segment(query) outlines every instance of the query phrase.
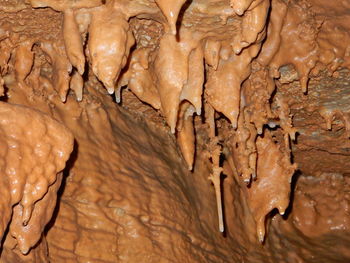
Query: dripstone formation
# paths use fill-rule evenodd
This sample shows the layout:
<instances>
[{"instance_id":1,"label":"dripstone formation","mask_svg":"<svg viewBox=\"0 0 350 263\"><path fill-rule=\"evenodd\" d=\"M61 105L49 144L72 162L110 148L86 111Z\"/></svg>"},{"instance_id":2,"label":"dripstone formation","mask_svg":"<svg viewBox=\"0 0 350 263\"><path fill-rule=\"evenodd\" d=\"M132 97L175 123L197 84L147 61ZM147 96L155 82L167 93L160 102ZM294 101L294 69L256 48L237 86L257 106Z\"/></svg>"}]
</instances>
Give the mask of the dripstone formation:
<instances>
[{"instance_id":1,"label":"dripstone formation","mask_svg":"<svg viewBox=\"0 0 350 263\"><path fill-rule=\"evenodd\" d=\"M0 262L291 262L350 262L350 193L350 1L298 0L0 0L0 168L2 175L0 182L2 219L0 223L1 249Z\"/></svg>"}]
</instances>

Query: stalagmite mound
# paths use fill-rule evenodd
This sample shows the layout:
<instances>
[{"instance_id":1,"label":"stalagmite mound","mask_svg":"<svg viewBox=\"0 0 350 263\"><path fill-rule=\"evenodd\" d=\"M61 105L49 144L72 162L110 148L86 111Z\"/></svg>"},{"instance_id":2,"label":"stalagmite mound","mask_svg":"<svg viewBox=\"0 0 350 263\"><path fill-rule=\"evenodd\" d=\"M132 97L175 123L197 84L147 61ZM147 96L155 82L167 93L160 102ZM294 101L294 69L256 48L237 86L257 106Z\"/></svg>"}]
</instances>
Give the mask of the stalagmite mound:
<instances>
[{"instance_id":1,"label":"stalagmite mound","mask_svg":"<svg viewBox=\"0 0 350 263\"><path fill-rule=\"evenodd\" d=\"M0 159L1 179L0 262L299 262L350 262L349 214L350 134L350 1L300 0L14 0L0 0Z\"/></svg>"}]
</instances>

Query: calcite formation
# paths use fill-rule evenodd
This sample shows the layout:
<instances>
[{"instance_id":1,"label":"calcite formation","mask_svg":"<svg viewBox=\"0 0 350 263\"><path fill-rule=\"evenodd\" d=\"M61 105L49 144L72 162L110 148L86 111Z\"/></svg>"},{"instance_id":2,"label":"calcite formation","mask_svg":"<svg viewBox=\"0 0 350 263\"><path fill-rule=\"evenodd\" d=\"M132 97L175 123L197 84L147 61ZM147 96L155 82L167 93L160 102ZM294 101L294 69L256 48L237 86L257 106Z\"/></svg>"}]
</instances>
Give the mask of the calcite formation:
<instances>
[{"instance_id":1,"label":"calcite formation","mask_svg":"<svg viewBox=\"0 0 350 263\"><path fill-rule=\"evenodd\" d=\"M348 193L350 116L349 66L350 62L350 2L317 0L22 0L10 1L0 0L0 110L2 190L3 196L0 207L3 214L0 231L2 239L1 262L316 262L345 262L350 260L348 249L341 245L328 249L326 244L340 242L349 244L349 197ZM339 215L330 214L327 199L334 198Z\"/></svg>"},{"instance_id":2,"label":"calcite formation","mask_svg":"<svg viewBox=\"0 0 350 263\"><path fill-rule=\"evenodd\" d=\"M1 236L4 241L4 246L17 247L22 254L26 255L32 247L36 246L42 236L45 226L50 220L56 205L57 194L62 178L62 171L73 148L73 136L65 126L41 112L19 105L1 102L1 108L2 154L2 169L3 177L2 184L3 196L1 205L3 213L1 228Z\"/></svg>"}]
</instances>

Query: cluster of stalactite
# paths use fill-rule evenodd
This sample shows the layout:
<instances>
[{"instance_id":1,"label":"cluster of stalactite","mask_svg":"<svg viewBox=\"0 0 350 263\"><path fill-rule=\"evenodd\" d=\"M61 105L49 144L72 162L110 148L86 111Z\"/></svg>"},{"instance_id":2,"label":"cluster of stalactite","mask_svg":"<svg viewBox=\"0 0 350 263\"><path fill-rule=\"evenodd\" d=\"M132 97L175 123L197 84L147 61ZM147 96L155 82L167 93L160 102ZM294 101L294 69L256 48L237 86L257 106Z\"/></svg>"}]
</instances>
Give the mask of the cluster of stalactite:
<instances>
[{"instance_id":1,"label":"cluster of stalactite","mask_svg":"<svg viewBox=\"0 0 350 263\"><path fill-rule=\"evenodd\" d=\"M211 140L210 155L213 165L213 172L210 177L220 198L220 167L218 159L222 148L218 143L215 119L218 113L226 117L230 125L230 134L225 140L226 155L245 191L257 224L257 234L260 241L264 240L266 215L276 207L282 215L288 206L291 179L297 166L290 161L290 142L294 140L296 131L293 127L291 114L285 99L278 94L273 95L279 79L281 66L291 64L296 68L302 91L307 92L309 76L325 69L332 73L340 66L349 66L347 42L335 49L326 34L333 29L327 23L315 16L306 1L262 0L227 0L226 12L217 14L223 25L231 23L235 28L225 33L212 27L178 21L178 15L207 8L194 1L188 6L185 0L126 1L118 0L69 1L45 0L29 0L33 8L50 8L63 13L62 35L63 41L52 42L38 39L23 41L5 29L0 30L0 55L1 83L6 85L6 73L13 68L17 82L24 88L30 88L30 81L36 81L53 88L64 103L69 92L73 91L78 101L83 100L84 77L89 67L111 95L115 93L116 100L120 103L123 87L127 87L142 101L160 111L177 140L189 170L193 169L195 158L195 133L194 114L203 116L208 128L208 134ZM40 64L35 64L35 48L41 50L52 69L49 79L40 74ZM281 129L284 135L284 146L276 144L267 127ZM220 199L218 205L220 230L223 231ZM332 114L325 110L324 116L331 120ZM272 101L277 107L271 107Z\"/></svg>"}]
</instances>

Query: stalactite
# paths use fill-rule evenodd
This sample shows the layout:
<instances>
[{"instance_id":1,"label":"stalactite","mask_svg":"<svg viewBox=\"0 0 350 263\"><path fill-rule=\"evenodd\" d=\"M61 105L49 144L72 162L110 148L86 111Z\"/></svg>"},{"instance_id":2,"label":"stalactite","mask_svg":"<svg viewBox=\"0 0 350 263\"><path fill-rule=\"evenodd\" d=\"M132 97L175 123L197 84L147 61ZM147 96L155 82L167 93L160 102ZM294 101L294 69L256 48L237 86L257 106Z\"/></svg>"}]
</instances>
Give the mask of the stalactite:
<instances>
[{"instance_id":1,"label":"stalactite","mask_svg":"<svg viewBox=\"0 0 350 263\"><path fill-rule=\"evenodd\" d=\"M239 116L238 123L238 127L230 143L234 161L235 161L235 165L239 174L243 180L246 185L250 185L251 179L256 177L256 149L255 142L257 134L255 127L248 121L246 121L246 115L243 111Z\"/></svg>"},{"instance_id":2,"label":"stalactite","mask_svg":"<svg viewBox=\"0 0 350 263\"><path fill-rule=\"evenodd\" d=\"M102 81L104 85L110 94L114 93L116 82L121 70L126 64L130 49L134 44L134 38L130 30L126 15L119 10L113 7L112 4L102 6L92 11L91 23L89 27L89 41L88 39L89 54L92 65L92 69L97 78Z\"/></svg>"},{"instance_id":3,"label":"stalactite","mask_svg":"<svg viewBox=\"0 0 350 263\"><path fill-rule=\"evenodd\" d=\"M247 10L243 18L241 31L242 29L241 35L239 40L240 42L238 46L234 48L235 52L237 53L241 52L242 48L246 47L257 41L259 35L264 29L266 25L266 20L270 4L270 0L265 0L259 1L255 0L255 2L259 2L252 8Z\"/></svg>"},{"instance_id":4,"label":"stalactite","mask_svg":"<svg viewBox=\"0 0 350 263\"><path fill-rule=\"evenodd\" d=\"M281 0L271 0L271 9L269 22L266 40L263 45L257 60L261 65L266 66L268 65L275 54L276 54L280 47L281 39L281 32L284 21L287 11L287 4Z\"/></svg>"},{"instance_id":5,"label":"stalactite","mask_svg":"<svg viewBox=\"0 0 350 263\"><path fill-rule=\"evenodd\" d=\"M120 92L121 87L127 85L130 90L141 100L149 104L156 109L160 109L161 105L159 96L157 88L155 87L154 80L149 68L149 57L150 49L142 48L138 48L133 52L127 69L121 76L118 82L115 95L117 102L120 102Z\"/></svg>"},{"instance_id":6,"label":"stalactite","mask_svg":"<svg viewBox=\"0 0 350 263\"><path fill-rule=\"evenodd\" d=\"M187 100L195 107L197 115L201 115L202 105L202 95L204 80L204 68L203 53L202 48L198 47L192 51L188 57L189 61L188 70L188 79L184 86L180 95L180 101Z\"/></svg>"},{"instance_id":7,"label":"stalactite","mask_svg":"<svg viewBox=\"0 0 350 263\"><path fill-rule=\"evenodd\" d=\"M192 83L188 83L189 79L189 57L191 53L198 45L198 41L192 31L184 30L179 33L179 41L176 40L176 36L166 33L161 38L158 52L154 62L154 66L157 88L158 88L161 104L161 108L164 116L172 132L175 132L180 101L182 92L185 85L191 85ZM200 83L194 83L196 89L192 91L196 93L196 97L187 97L186 93L183 94L183 98L189 100L193 100L195 105L196 106L200 105L199 96L197 94L201 93L201 88ZM196 65L200 66L200 58L197 63ZM202 80L199 78L199 82Z\"/></svg>"},{"instance_id":8,"label":"stalactite","mask_svg":"<svg viewBox=\"0 0 350 263\"><path fill-rule=\"evenodd\" d=\"M169 25L169 29L171 29L167 31L174 35L177 33L176 24L181 8L186 1L187 0L175 0L170 2L166 0L155 0L155 1L159 7L166 18Z\"/></svg>"},{"instance_id":9,"label":"stalactite","mask_svg":"<svg viewBox=\"0 0 350 263\"><path fill-rule=\"evenodd\" d=\"M345 112L335 109L328 109L324 107L322 107L319 111L319 113L324 119L326 123L326 129L328 130L332 130L332 124L335 118L335 116L339 116L343 119L343 123L345 130L346 134L347 132L347 137L350 137L350 125L349 112Z\"/></svg>"},{"instance_id":10,"label":"stalactite","mask_svg":"<svg viewBox=\"0 0 350 263\"><path fill-rule=\"evenodd\" d=\"M67 94L69 87L70 77L70 73L72 69L72 66L66 57L64 48L59 46L55 43L53 44L49 42L42 42L40 46L41 48L48 56L53 69L52 78L52 82L55 88L59 95L62 102L65 102Z\"/></svg>"},{"instance_id":11,"label":"stalactite","mask_svg":"<svg viewBox=\"0 0 350 263\"><path fill-rule=\"evenodd\" d=\"M214 186L216 198L217 208L219 226L219 230L220 232L224 232L224 228L223 211L222 207L221 188L221 173L223 169L220 166L220 164L221 146L217 144L216 140L214 139L211 143L210 155L212 162L212 172L208 178L213 184Z\"/></svg>"},{"instance_id":12,"label":"stalactite","mask_svg":"<svg viewBox=\"0 0 350 263\"><path fill-rule=\"evenodd\" d=\"M74 71L71 78L70 83L70 89L74 91L76 98L77 101L82 101L83 97L83 91L84 81L81 75L76 71Z\"/></svg>"},{"instance_id":13,"label":"stalactite","mask_svg":"<svg viewBox=\"0 0 350 263\"><path fill-rule=\"evenodd\" d=\"M29 41L27 41L22 43L18 46L16 50L15 61L14 65L16 73L16 78L18 82L22 85L24 85L24 81L30 72L32 68L34 58L34 54L32 51L33 42Z\"/></svg>"},{"instance_id":14,"label":"stalactite","mask_svg":"<svg viewBox=\"0 0 350 263\"><path fill-rule=\"evenodd\" d=\"M245 12L250 6L252 3L253 2L257 0L230 0L230 4L233 9L237 15L242 16Z\"/></svg>"},{"instance_id":15,"label":"stalactite","mask_svg":"<svg viewBox=\"0 0 350 263\"><path fill-rule=\"evenodd\" d=\"M206 64L213 67L214 70L217 70L218 65L220 57L221 44L220 41L215 40L208 38L205 43L204 54Z\"/></svg>"},{"instance_id":16,"label":"stalactite","mask_svg":"<svg viewBox=\"0 0 350 263\"><path fill-rule=\"evenodd\" d=\"M279 73L277 71L282 65L292 64L296 67L299 77L300 84L303 92L305 93L307 89L309 74L315 66L318 59L318 45L316 41L317 35L319 31L320 24L315 18L311 10L304 10L309 7L303 7L296 4L288 4L288 11L284 20L283 26L280 34L281 38L280 47L270 63L270 67L275 70L275 77L279 77ZM287 56L284 54L293 54L293 56ZM271 41L269 44L274 45ZM294 26L298 23L298 27ZM297 39L300 41L293 41Z\"/></svg>"},{"instance_id":17,"label":"stalactite","mask_svg":"<svg viewBox=\"0 0 350 263\"><path fill-rule=\"evenodd\" d=\"M260 46L257 44L243 50L241 54L238 55L231 53L228 59L221 59L216 71L211 70L209 73L205 91L208 97L208 101L216 111L223 113L230 121L233 128L237 128L237 121L239 113L241 90L241 84L250 75L250 64L252 60L258 53Z\"/></svg>"},{"instance_id":18,"label":"stalactite","mask_svg":"<svg viewBox=\"0 0 350 263\"><path fill-rule=\"evenodd\" d=\"M254 124L256 128L258 134L262 134L264 125L269 122L269 119L274 119L275 115L271 112L270 103L271 96L275 88L275 84L272 78L269 76L268 71L265 67L261 67L259 63L253 62L252 65L252 72L248 80L243 84L242 89L242 97L245 103L241 106L249 117L250 122Z\"/></svg>"},{"instance_id":19,"label":"stalactite","mask_svg":"<svg viewBox=\"0 0 350 263\"><path fill-rule=\"evenodd\" d=\"M162 106L162 111L169 125L172 132L174 133L176 124L180 100L180 96L183 86L186 82L188 77L188 64L187 53L191 52L188 51L184 54L174 35L168 34L164 34L160 42L160 46L157 57L155 61L155 67L158 85L158 89Z\"/></svg>"},{"instance_id":20,"label":"stalactite","mask_svg":"<svg viewBox=\"0 0 350 263\"><path fill-rule=\"evenodd\" d=\"M1 41L0 42L0 72L3 77L6 73L7 75L8 67L8 62L11 56L11 52L13 48L13 43L12 45L11 41L7 38Z\"/></svg>"},{"instance_id":21,"label":"stalactite","mask_svg":"<svg viewBox=\"0 0 350 263\"><path fill-rule=\"evenodd\" d=\"M85 64L85 57L83 49L83 44L82 40L75 17L74 11L70 9L64 10L63 31L63 38L67 55L71 63L78 71L81 76L84 72Z\"/></svg>"},{"instance_id":22,"label":"stalactite","mask_svg":"<svg viewBox=\"0 0 350 263\"><path fill-rule=\"evenodd\" d=\"M284 98L280 96L276 96L276 103L278 107L277 112L278 117L279 115L280 125L280 126L284 135L284 137L286 150L290 155L290 140L295 141L296 131L292 124L292 116L288 105L284 99Z\"/></svg>"},{"instance_id":23,"label":"stalactite","mask_svg":"<svg viewBox=\"0 0 350 263\"><path fill-rule=\"evenodd\" d=\"M276 207L281 215L283 215L289 205L289 197L291 189L291 182L296 166L291 164L289 158L280 149L278 145L274 143L271 136L268 132L264 132L264 137L258 137L256 145L257 145L258 160L257 167L257 179L248 190L248 200L254 217L257 224L257 235L260 242L264 242L265 232L266 215L270 213Z\"/></svg>"},{"instance_id":24,"label":"stalactite","mask_svg":"<svg viewBox=\"0 0 350 263\"><path fill-rule=\"evenodd\" d=\"M180 107L179 115L179 119L177 129L177 141L181 150L183 156L187 164L190 171L193 169L193 166L195 154L195 134L193 120L193 115L195 110L192 105L187 102L183 102Z\"/></svg>"},{"instance_id":25,"label":"stalactite","mask_svg":"<svg viewBox=\"0 0 350 263\"><path fill-rule=\"evenodd\" d=\"M215 111L212 106L209 103L205 103L205 121L208 127L208 132L209 138L214 138L216 134L215 115Z\"/></svg>"}]
</instances>

